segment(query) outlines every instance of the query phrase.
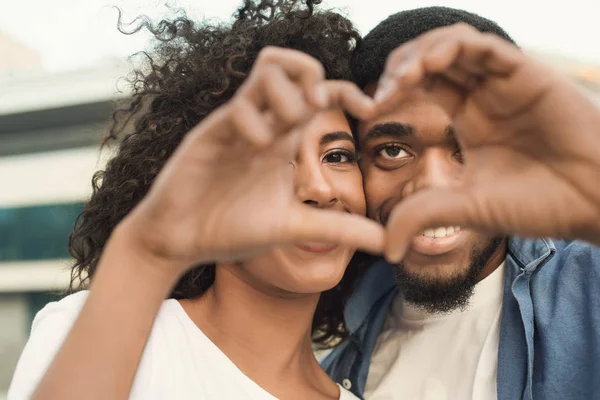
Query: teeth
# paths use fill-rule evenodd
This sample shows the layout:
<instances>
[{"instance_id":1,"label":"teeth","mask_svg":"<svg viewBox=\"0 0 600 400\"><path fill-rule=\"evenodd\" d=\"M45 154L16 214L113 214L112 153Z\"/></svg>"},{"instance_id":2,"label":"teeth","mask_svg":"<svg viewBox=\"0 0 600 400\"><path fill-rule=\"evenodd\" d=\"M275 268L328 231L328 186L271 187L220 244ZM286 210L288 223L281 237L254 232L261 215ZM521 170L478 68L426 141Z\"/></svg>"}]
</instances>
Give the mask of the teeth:
<instances>
[{"instance_id":1,"label":"teeth","mask_svg":"<svg viewBox=\"0 0 600 400\"><path fill-rule=\"evenodd\" d=\"M448 236L453 234L461 229L459 226L452 226L450 227L441 227L434 229L428 229L424 230L421 234L424 236L431 238L439 238Z\"/></svg>"}]
</instances>

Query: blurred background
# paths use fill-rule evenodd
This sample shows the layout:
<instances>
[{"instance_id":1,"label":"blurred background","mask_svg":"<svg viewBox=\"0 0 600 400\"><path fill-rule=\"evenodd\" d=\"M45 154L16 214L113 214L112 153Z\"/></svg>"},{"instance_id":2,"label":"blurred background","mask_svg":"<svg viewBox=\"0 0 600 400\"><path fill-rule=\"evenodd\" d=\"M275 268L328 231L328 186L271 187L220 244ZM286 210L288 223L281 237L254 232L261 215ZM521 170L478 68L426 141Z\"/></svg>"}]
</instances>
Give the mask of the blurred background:
<instances>
[{"instance_id":1,"label":"blurred background","mask_svg":"<svg viewBox=\"0 0 600 400\"><path fill-rule=\"evenodd\" d=\"M70 276L67 240L75 219L91 191L91 176L111 154L109 149L100 154L99 145L115 101L127 97L127 87L119 78L126 76L132 65L128 56L149 46L149 35L143 32L127 37L116 29L117 13L113 6L122 8L125 21L131 21L142 13L154 19L170 15L175 9L184 8L190 17L228 19L240 2L236 0L205 1L95 0L18 0L0 0L0 400L4 398L20 353L27 339L34 314L49 301L59 299L68 285ZM440 1L330 0L324 4L347 14L364 34L388 15L401 10L431 5L444 5L473 11L496 21L509 32L526 51L564 71L580 84L581 88L600 104L600 26L596 20L600 12L600 3L596 0L577 0L550 2L540 0L491 2L471 0Z\"/></svg>"}]
</instances>

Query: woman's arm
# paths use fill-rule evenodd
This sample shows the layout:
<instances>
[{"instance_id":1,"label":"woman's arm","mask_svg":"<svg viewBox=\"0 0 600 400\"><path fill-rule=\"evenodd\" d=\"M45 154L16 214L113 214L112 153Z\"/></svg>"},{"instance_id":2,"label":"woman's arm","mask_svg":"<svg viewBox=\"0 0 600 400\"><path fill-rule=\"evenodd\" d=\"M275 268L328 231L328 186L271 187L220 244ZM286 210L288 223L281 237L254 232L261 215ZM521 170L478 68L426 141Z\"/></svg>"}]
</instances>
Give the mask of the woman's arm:
<instances>
[{"instance_id":1,"label":"woman's arm","mask_svg":"<svg viewBox=\"0 0 600 400\"><path fill-rule=\"evenodd\" d=\"M141 250L134 240L134 227L126 222L118 226L107 245L90 289L89 295L75 323L39 385L32 398L37 399L127 399L129 394L145 344L150 334L153 323L163 301L178 278L173 269L163 265L163 261Z\"/></svg>"},{"instance_id":2,"label":"woman's arm","mask_svg":"<svg viewBox=\"0 0 600 400\"><path fill-rule=\"evenodd\" d=\"M301 131L287 129L302 125L320 109L343 105L359 117L368 116L373 109L373 102L349 82L325 83L323 70L318 61L303 53L291 49L270 48L262 50L250 74L233 99L213 112L189 132L154 181L147 195L115 229L104 250L92 282L89 295L77 319L34 394L35 399L122 399L128 397L145 345L160 307L179 277L190 267L223 258L240 259L274 246L313 240L334 242L377 252L383 247L383 227L366 218L330 210L319 210L301 203L295 196L289 165L295 155Z\"/></svg>"}]
</instances>

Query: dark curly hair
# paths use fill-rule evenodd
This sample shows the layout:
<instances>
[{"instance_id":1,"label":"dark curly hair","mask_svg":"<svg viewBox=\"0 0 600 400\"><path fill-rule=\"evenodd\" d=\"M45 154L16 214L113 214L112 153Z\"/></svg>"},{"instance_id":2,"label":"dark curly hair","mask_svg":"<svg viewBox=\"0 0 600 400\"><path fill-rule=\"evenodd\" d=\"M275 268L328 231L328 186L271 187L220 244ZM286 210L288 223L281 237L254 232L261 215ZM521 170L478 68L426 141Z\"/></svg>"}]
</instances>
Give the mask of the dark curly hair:
<instances>
[{"instance_id":1,"label":"dark curly hair","mask_svg":"<svg viewBox=\"0 0 600 400\"><path fill-rule=\"evenodd\" d=\"M85 288L93 277L104 247L114 228L144 197L153 181L188 131L215 109L231 99L248 74L261 49L267 46L278 46L300 50L318 59L324 67L328 79L351 80L350 57L360 37L349 20L335 12L314 10L320 0L288 1L263 0L259 2L246 0L234 16L234 22L229 25L192 22L182 11L176 17L153 24L147 17L138 17L125 32L119 16L119 30L129 35L146 28L156 39L153 51L140 53L146 62L133 71L130 81L133 94L127 104L113 113L112 120L105 142L119 141L118 151L103 170L97 172L92 179L93 193L77 220L69 241L69 250L75 261L72 269L70 291ZM334 288L322 294L313 321L313 340L318 347L326 347L347 335L343 317L343 308L357 278L371 260L368 255L356 253L341 282ZM201 265L191 270L180 279L170 296L177 299L198 297L211 286L215 278L215 265Z\"/></svg>"}]
</instances>

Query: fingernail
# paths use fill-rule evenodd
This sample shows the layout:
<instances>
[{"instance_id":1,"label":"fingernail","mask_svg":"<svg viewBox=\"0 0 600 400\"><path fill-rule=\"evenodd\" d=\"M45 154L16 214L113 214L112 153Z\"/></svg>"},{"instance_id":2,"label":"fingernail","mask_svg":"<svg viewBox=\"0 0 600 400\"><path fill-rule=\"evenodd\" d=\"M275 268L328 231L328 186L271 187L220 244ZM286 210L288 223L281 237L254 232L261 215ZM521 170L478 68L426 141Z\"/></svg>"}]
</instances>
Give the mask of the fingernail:
<instances>
[{"instance_id":1,"label":"fingernail","mask_svg":"<svg viewBox=\"0 0 600 400\"><path fill-rule=\"evenodd\" d=\"M380 82L380 86L378 87L374 97L375 102L381 103L387 100L393 93L396 88L396 85L393 80L387 78Z\"/></svg>"}]
</instances>

